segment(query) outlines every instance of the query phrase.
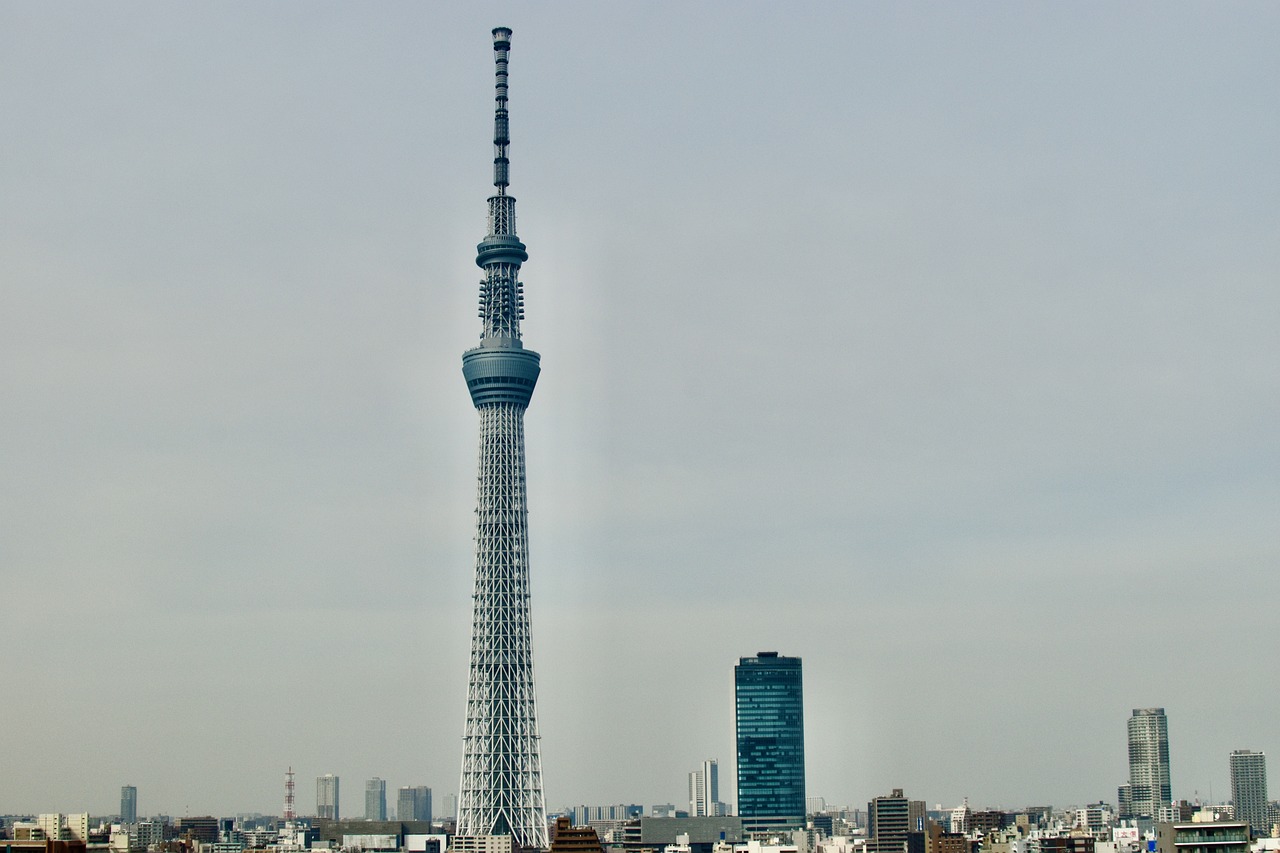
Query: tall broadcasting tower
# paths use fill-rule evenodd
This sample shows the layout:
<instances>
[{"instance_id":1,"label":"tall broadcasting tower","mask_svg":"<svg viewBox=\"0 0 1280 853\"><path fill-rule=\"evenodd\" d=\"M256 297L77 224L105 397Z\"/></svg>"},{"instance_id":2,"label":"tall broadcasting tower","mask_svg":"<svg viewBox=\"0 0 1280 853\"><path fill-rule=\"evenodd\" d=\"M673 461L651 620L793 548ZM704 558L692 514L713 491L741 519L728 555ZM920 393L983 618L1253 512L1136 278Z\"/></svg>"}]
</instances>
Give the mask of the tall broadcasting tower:
<instances>
[{"instance_id":1,"label":"tall broadcasting tower","mask_svg":"<svg viewBox=\"0 0 1280 853\"><path fill-rule=\"evenodd\" d=\"M515 231L515 199L507 194L508 161L507 62L511 30L493 29L496 70L496 95L494 181L497 193L488 199L488 233L478 247L477 265L485 271L480 286L479 315L483 323L480 346L463 354L463 373L480 419L473 628L457 831L461 835L511 835L514 848L546 849L548 840L539 751L530 626L526 484L523 418L539 374L539 354L523 348L518 323L523 317L523 296L518 274L527 254Z\"/></svg>"}]
</instances>

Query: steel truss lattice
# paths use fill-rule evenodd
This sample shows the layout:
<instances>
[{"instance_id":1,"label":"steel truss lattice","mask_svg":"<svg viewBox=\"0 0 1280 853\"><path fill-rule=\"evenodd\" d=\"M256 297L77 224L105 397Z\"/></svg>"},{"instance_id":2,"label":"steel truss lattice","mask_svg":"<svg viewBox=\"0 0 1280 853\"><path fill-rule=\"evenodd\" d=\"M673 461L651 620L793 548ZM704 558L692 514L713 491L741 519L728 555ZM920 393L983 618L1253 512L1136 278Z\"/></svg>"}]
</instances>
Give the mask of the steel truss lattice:
<instances>
[{"instance_id":1,"label":"steel truss lattice","mask_svg":"<svg viewBox=\"0 0 1280 853\"><path fill-rule=\"evenodd\" d=\"M458 826L458 834L512 834L520 847L546 848L547 839L535 697L530 624L526 488L523 431L524 405L500 402L481 407L473 629Z\"/></svg>"}]
</instances>

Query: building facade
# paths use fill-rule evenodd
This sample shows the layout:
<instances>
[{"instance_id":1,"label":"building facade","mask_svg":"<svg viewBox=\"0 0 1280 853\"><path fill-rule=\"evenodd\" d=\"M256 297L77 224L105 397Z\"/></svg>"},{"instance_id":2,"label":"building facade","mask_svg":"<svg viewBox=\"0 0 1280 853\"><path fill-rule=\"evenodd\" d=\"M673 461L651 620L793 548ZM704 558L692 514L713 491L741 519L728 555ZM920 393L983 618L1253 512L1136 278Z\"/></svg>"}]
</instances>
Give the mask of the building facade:
<instances>
[{"instance_id":1,"label":"building facade","mask_svg":"<svg viewBox=\"0 0 1280 853\"><path fill-rule=\"evenodd\" d=\"M893 789L890 795L877 797L868 803L867 833L868 837L865 848L868 853L923 853L926 846L925 826L926 822L925 802L908 800L902 789Z\"/></svg>"},{"instance_id":2,"label":"building facade","mask_svg":"<svg viewBox=\"0 0 1280 853\"><path fill-rule=\"evenodd\" d=\"M1255 836L1270 836L1271 823L1269 809L1265 761L1265 754L1244 750L1235 750L1230 755L1230 775L1234 818L1249 824Z\"/></svg>"},{"instance_id":3,"label":"building facade","mask_svg":"<svg viewBox=\"0 0 1280 853\"><path fill-rule=\"evenodd\" d=\"M317 818L336 821L340 819L339 796L339 777L332 774L327 774L316 778L316 814Z\"/></svg>"},{"instance_id":4,"label":"building facade","mask_svg":"<svg viewBox=\"0 0 1280 853\"><path fill-rule=\"evenodd\" d=\"M476 263L485 271L480 287L480 345L463 354L463 374L480 420L480 448L478 464L472 640L456 833L468 837L508 836L516 849L547 849L548 835L540 758L531 637L527 500L523 418L540 372L540 355L523 347L519 325L524 316L523 286L518 273L528 254L516 234L515 199L506 193L509 182L508 54L512 31L501 27L492 31L496 71L494 193L488 200L488 232L479 245Z\"/></svg>"},{"instance_id":5,"label":"building facade","mask_svg":"<svg viewBox=\"0 0 1280 853\"><path fill-rule=\"evenodd\" d=\"M387 821L386 795L386 780L376 777L367 781L365 793L365 819L369 821Z\"/></svg>"},{"instance_id":6,"label":"building facade","mask_svg":"<svg viewBox=\"0 0 1280 853\"><path fill-rule=\"evenodd\" d=\"M120 822L125 825L137 823L137 787L130 785L126 785L121 788Z\"/></svg>"},{"instance_id":7,"label":"building facade","mask_svg":"<svg viewBox=\"0 0 1280 853\"><path fill-rule=\"evenodd\" d=\"M1127 794L1129 814L1121 816L1157 818L1161 807L1172 804L1167 718L1163 707L1134 709L1128 721L1128 747L1130 776Z\"/></svg>"},{"instance_id":8,"label":"building facade","mask_svg":"<svg viewBox=\"0 0 1280 853\"><path fill-rule=\"evenodd\" d=\"M398 789L396 817L399 821L432 821L431 789L426 786L406 786Z\"/></svg>"},{"instance_id":9,"label":"building facade","mask_svg":"<svg viewBox=\"0 0 1280 853\"><path fill-rule=\"evenodd\" d=\"M737 788L738 813L745 831L762 833L774 830L804 829L805 825L805 776L802 669L800 658L780 656L777 652L762 652L753 657L742 657L735 669Z\"/></svg>"},{"instance_id":10,"label":"building facade","mask_svg":"<svg viewBox=\"0 0 1280 853\"><path fill-rule=\"evenodd\" d=\"M557 818L551 841L550 853L603 853L603 849L596 831L589 827L574 827L570 818L563 816Z\"/></svg>"},{"instance_id":11,"label":"building facade","mask_svg":"<svg viewBox=\"0 0 1280 853\"><path fill-rule=\"evenodd\" d=\"M1164 822L1157 826L1157 853L1248 853L1251 842L1251 834L1247 823L1240 821L1217 821L1184 823Z\"/></svg>"}]
</instances>

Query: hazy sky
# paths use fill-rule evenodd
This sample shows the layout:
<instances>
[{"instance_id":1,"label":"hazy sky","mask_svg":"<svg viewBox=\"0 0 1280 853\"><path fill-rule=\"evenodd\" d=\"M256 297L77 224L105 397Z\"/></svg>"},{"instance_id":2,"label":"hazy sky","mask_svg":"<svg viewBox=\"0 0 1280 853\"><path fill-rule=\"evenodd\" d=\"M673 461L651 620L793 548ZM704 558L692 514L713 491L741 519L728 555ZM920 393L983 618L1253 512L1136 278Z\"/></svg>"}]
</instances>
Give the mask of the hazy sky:
<instances>
[{"instance_id":1,"label":"hazy sky","mask_svg":"<svg viewBox=\"0 0 1280 853\"><path fill-rule=\"evenodd\" d=\"M1278 751L1276 635L1280 514L1280 112L1280 6L1260 3L642 4L0 3L0 596L0 811L116 811L121 784L138 785L140 813L280 812L285 768L298 771L300 811L313 811L315 775L341 775L345 813L360 813L365 778L457 791L469 633L477 420L460 374L460 354L478 338L476 253L491 182L492 26L512 26L512 185L528 250L526 344L543 354L543 374L526 420L537 669L547 804L684 801L686 772L717 757L732 800L732 668L739 656L771 649L804 658L808 794L851 805L898 787L931 803L1017 806L1111 800L1126 775L1125 720L1135 706L1168 708L1174 796L1226 798L1230 749Z\"/></svg>"}]
</instances>

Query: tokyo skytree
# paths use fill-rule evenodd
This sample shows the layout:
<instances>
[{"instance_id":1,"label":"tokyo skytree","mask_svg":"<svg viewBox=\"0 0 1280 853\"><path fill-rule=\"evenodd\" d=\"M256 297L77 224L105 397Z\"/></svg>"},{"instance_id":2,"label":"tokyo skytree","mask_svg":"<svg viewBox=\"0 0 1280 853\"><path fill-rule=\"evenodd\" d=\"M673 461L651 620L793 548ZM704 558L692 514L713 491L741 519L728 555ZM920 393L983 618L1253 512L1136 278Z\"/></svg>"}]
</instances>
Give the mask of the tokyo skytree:
<instances>
[{"instance_id":1,"label":"tokyo skytree","mask_svg":"<svg viewBox=\"0 0 1280 853\"><path fill-rule=\"evenodd\" d=\"M530 626L526 484L523 418L540 371L538 353L523 348L519 325L523 315L523 286L518 277L526 248L515 235L515 199L507 194L509 170L508 150L507 67L511 30L493 29L496 70L494 193L488 200L488 232L478 247L477 265L485 271L480 283L479 310L482 326L480 345L463 354L463 374L480 419L472 641L457 826L459 835L510 835L515 849L546 849L548 838L540 762Z\"/></svg>"}]
</instances>

